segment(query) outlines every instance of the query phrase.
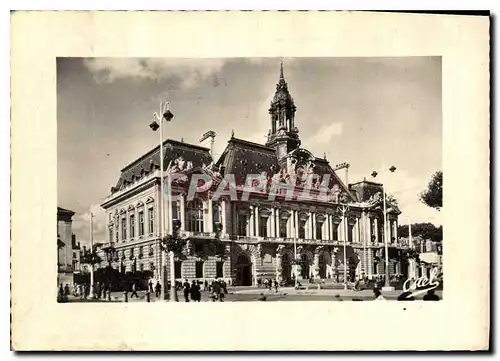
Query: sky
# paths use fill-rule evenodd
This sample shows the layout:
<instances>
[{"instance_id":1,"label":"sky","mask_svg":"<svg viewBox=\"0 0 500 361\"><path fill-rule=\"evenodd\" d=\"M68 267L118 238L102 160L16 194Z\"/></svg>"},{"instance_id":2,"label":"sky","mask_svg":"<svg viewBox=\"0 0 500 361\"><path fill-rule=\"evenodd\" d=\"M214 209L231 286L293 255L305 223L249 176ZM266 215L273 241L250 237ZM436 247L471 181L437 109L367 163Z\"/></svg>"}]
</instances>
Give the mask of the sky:
<instances>
[{"instance_id":1,"label":"sky","mask_svg":"<svg viewBox=\"0 0 500 361\"><path fill-rule=\"evenodd\" d=\"M325 153L332 167L342 162L349 162L349 183L371 178L372 170L379 172L376 181L385 183L386 191L397 198L401 209L400 224L423 222L442 224L440 212L430 208L418 201L418 194L425 189L433 173L442 169L442 134L441 57L400 57L396 58L232 58L210 59L138 58L57 58L58 120L58 206L75 211L73 229L78 242L88 243L90 210L95 214L94 227L96 241L106 238L106 217L99 204L118 180L120 170L159 144L158 133L149 129L153 111L158 111L160 101L169 100L174 119L165 129L166 137L198 145L201 135L210 129L217 133L214 152L216 158L222 153L234 129L235 137L265 144L267 132L271 125L268 109L279 78L280 61L284 62L284 75L297 108L295 120L303 146L321 158ZM393 165L398 169L393 174L385 171Z\"/></svg>"}]
</instances>

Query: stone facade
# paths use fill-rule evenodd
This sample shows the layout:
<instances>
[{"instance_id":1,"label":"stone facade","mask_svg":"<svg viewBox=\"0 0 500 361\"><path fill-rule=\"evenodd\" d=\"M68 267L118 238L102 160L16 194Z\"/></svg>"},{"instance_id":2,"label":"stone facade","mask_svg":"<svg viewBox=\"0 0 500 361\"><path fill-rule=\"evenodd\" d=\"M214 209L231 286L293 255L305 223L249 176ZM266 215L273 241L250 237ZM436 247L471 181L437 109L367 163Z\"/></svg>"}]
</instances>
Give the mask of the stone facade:
<instances>
[{"instance_id":1,"label":"stone facade","mask_svg":"<svg viewBox=\"0 0 500 361\"><path fill-rule=\"evenodd\" d=\"M57 280L58 284L73 284L73 274L74 270L73 263L73 248L74 240L72 230L72 217L76 214L72 211L59 207L57 209L57 252L58 274Z\"/></svg>"},{"instance_id":2,"label":"stone facade","mask_svg":"<svg viewBox=\"0 0 500 361\"><path fill-rule=\"evenodd\" d=\"M108 215L109 239L118 253L111 265L123 271L150 270L154 278L171 277L168 257L161 251L160 242L162 235L158 220L162 219L165 225L165 235L173 233L173 219L181 221L179 236L187 242L182 254L176 255L176 279L208 279L223 278L236 285L254 285L259 278L286 279L290 277L343 280L345 270L349 277L383 275L385 271L385 247L384 228L387 233L391 274L405 273L405 265L401 265L400 250L405 247L398 243L397 228L399 211L396 205L387 201L387 227L384 227L383 200L383 184L365 181L345 185L326 158L318 158L302 147L295 122L296 107L281 70L280 78L269 112L272 121L267 143L263 145L232 137L219 160L213 160L208 148L173 140L165 140L164 172L166 188L162 198L160 187L160 153L158 147L124 168L117 183L102 205ZM200 186L194 193L191 185ZM217 225L223 226L219 233L216 229Z\"/></svg>"}]
</instances>

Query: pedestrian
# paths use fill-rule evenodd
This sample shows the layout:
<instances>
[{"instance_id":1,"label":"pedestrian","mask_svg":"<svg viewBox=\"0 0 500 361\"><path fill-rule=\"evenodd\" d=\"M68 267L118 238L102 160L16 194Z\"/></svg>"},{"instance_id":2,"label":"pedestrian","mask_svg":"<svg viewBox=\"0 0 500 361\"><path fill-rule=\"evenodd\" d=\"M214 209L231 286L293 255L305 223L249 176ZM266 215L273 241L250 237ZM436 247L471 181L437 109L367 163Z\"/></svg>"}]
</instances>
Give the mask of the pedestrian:
<instances>
[{"instance_id":1,"label":"pedestrian","mask_svg":"<svg viewBox=\"0 0 500 361\"><path fill-rule=\"evenodd\" d=\"M191 299L195 302L200 302L201 298L200 287L196 281L194 279L190 288Z\"/></svg>"},{"instance_id":2,"label":"pedestrian","mask_svg":"<svg viewBox=\"0 0 500 361\"><path fill-rule=\"evenodd\" d=\"M150 279L148 284L149 288L149 292L152 293L153 293L153 281Z\"/></svg>"},{"instance_id":3,"label":"pedestrian","mask_svg":"<svg viewBox=\"0 0 500 361\"><path fill-rule=\"evenodd\" d=\"M213 284L213 295L214 295L216 300L222 301L221 296L221 286L219 282L217 281L216 280Z\"/></svg>"},{"instance_id":4,"label":"pedestrian","mask_svg":"<svg viewBox=\"0 0 500 361\"><path fill-rule=\"evenodd\" d=\"M262 285L262 279L260 278L257 279L257 285L259 289Z\"/></svg>"},{"instance_id":5,"label":"pedestrian","mask_svg":"<svg viewBox=\"0 0 500 361\"><path fill-rule=\"evenodd\" d=\"M70 292L69 286L67 283L64 288L64 293L66 299L69 296Z\"/></svg>"},{"instance_id":6,"label":"pedestrian","mask_svg":"<svg viewBox=\"0 0 500 361\"><path fill-rule=\"evenodd\" d=\"M160 297L161 291L161 285L158 280L155 286L155 297L158 298Z\"/></svg>"},{"instance_id":7,"label":"pedestrian","mask_svg":"<svg viewBox=\"0 0 500 361\"><path fill-rule=\"evenodd\" d=\"M275 293L278 293L278 285L279 287L278 282L275 278L274 283Z\"/></svg>"},{"instance_id":8,"label":"pedestrian","mask_svg":"<svg viewBox=\"0 0 500 361\"><path fill-rule=\"evenodd\" d=\"M218 288L218 298L220 302L224 302L224 298L225 296L223 282L224 281L220 280L217 282Z\"/></svg>"},{"instance_id":9,"label":"pedestrian","mask_svg":"<svg viewBox=\"0 0 500 361\"><path fill-rule=\"evenodd\" d=\"M386 300L385 296L384 298L383 296L378 288L374 288L373 292L375 296L375 299L373 300Z\"/></svg>"},{"instance_id":10,"label":"pedestrian","mask_svg":"<svg viewBox=\"0 0 500 361\"><path fill-rule=\"evenodd\" d=\"M58 290L58 294L57 301L60 302L64 302L64 291L63 284L61 283Z\"/></svg>"},{"instance_id":11,"label":"pedestrian","mask_svg":"<svg viewBox=\"0 0 500 361\"><path fill-rule=\"evenodd\" d=\"M130 299L132 299L134 295L135 295L138 300L139 298L137 291L137 286L135 281L134 283L133 281L132 286L131 288L132 292L130 296Z\"/></svg>"},{"instance_id":12,"label":"pedestrian","mask_svg":"<svg viewBox=\"0 0 500 361\"><path fill-rule=\"evenodd\" d=\"M426 301L438 301L440 300L439 296L435 294L435 291L436 290L432 289L428 291L426 295L424 295L423 300Z\"/></svg>"},{"instance_id":13,"label":"pedestrian","mask_svg":"<svg viewBox=\"0 0 500 361\"><path fill-rule=\"evenodd\" d=\"M87 299L90 293L90 286L87 282L84 286L84 299Z\"/></svg>"},{"instance_id":14,"label":"pedestrian","mask_svg":"<svg viewBox=\"0 0 500 361\"><path fill-rule=\"evenodd\" d=\"M183 285L183 290L185 301L185 302L189 302L190 286L190 285L187 279L185 279L185 281Z\"/></svg>"},{"instance_id":15,"label":"pedestrian","mask_svg":"<svg viewBox=\"0 0 500 361\"><path fill-rule=\"evenodd\" d=\"M204 291L208 291L206 290L210 291L208 282L206 279L204 282Z\"/></svg>"},{"instance_id":16,"label":"pedestrian","mask_svg":"<svg viewBox=\"0 0 500 361\"><path fill-rule=\"evenodd\" d=\"M96 282L94 289L94 294L96 298L101 298L101 284L98 282Z\"/></svg>"}]
</instances>

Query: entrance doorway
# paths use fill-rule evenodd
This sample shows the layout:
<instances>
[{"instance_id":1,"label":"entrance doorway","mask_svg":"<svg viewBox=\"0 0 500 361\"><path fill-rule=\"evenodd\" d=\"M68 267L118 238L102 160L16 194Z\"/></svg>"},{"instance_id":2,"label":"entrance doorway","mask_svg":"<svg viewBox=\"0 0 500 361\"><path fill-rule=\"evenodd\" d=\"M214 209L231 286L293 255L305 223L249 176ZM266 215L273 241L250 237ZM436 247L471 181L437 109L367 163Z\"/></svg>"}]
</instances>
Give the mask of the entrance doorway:
<instances>
[{"instance_id":1,"label":"entrance doorway","mask_svg":"<svg viewBox=\"0 0 500 361\"><path fill-rule=\"evenodd\" d=\"M309 261L306 254L303 254L301 257L301 277L304 279L309 279L310 277L310 268Z\"/></svg>"},{"instance_id":2,"label":"entrance doorway","mask_svg":"<svg viewBox=\"0 0 500 361\"><path fill-rule=\"evenodd\" d=\"M283 280L287 280L291 278L291 269L290 258L287 252L282 256L282 276Z\"/></svg>"},{"instance_id":3,"label":"entrance doorway","mask_svg":"<svg viewBox=\"0 0 500 361\"><path fill-rule=\"evenodd\" d=\"M248 256L244 254L240 254L237 260L236 269L236 284L244 286L248 286L252 285L252 265L250 260Z\"/></svg>"}]
</instances>

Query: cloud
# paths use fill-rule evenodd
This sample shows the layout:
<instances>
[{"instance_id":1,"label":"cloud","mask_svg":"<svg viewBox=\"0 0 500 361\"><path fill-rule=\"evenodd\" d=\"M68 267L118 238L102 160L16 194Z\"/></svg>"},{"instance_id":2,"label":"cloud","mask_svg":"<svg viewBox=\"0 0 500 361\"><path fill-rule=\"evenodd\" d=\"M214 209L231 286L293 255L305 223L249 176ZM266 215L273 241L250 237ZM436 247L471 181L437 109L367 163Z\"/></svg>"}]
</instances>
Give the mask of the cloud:
<instances>
[{"instance_id":1,"label":"cloud","mask_svg":"<svg viewBox=\"0 0 500 361\"><path fill-rule=\"evenodd\" d=\"M75 215L73 219L73 232L76 236L76 241L81 243L82 247L84 245L88 246L90 243L90 212L92 211L94 217L93 220L93 236L94 242L100 242L107 241L107 222L106 215L103 209L98 205L92 205L90 210L84 213Z\"/></svg>"},{"instance_id":2,"label":"cloud","mask_svg":"<svg viewBox=\"0 0 500 361\"><path fill-rule=\"evenodd\" d=\"M227 60L223 59L184 59L162 58L93 58L84 60L84 64L98 82L112 83L118 79L150 80L161 79L174 78L179 81L179 87L186 89L195 88L202 82L212 77L220 71L225 64Z\"/></svg>"},{"instance_id":3,"label":"cloud","mask_svg":"<svg viewBox=\"0 0 500 361\"><path fill-rule=\"evenodd\" d=\"M332 124L326 125L321 126L317 132L306 142L309 144L328 144L336 136L341 136L343 127L341 122L333 122Z\"/></svg>"},{"instance_id":4,"label":"cloud","mask_svg":"<svg viewBox=\"0 0 500 361\"><path fill-rule=\"evenodd\" d=\"M401 167L397 169L394 173L387 172L385 173L378 170L383 169L387 169L386 165L380 165L372 170L363 175L357 174L349 175L350 182L360 181L364 178L384 184L385 189L388 194L392 194L397 200L402 213L399 219L399 224L430 222L436 225L442 225L441 212L427 206L419 201L419 194L426 188L431 177L431 174L420 174L417 178ZM379 173L375 179L369 176L374 169Z\"/></svg>"}]
</instances>

